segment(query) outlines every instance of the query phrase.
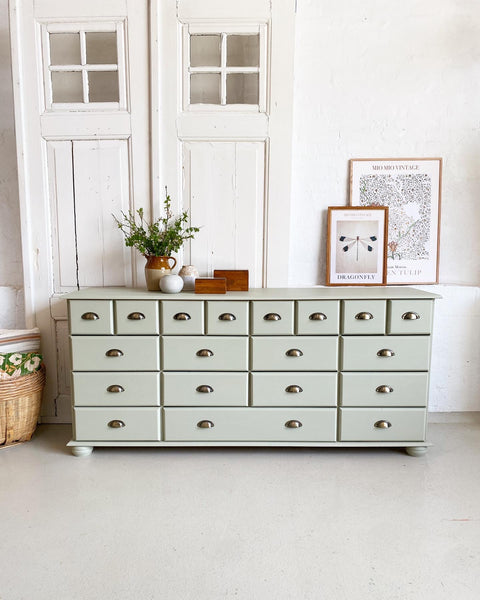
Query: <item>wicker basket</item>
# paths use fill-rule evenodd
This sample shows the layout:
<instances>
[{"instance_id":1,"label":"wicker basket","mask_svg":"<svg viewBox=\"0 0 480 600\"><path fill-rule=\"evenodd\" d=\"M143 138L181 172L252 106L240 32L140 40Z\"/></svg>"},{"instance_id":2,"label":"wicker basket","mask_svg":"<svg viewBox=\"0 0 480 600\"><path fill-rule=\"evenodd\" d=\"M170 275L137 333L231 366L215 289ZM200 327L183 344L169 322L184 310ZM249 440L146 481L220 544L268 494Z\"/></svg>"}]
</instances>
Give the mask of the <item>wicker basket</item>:
<instances>
[{"instance_id":1,"label":"wicker basket","mask_svg":"<svg viewBox=\"0 0 480 600\"><path fill-rule=\"evenodd\" d=\"M25 375L8 381L0 380L0 448L22 442L30 440L36 428L39 415L45 379L45 368L43 364L41 369L31 374Z\"/></svg>"}]
</instances>

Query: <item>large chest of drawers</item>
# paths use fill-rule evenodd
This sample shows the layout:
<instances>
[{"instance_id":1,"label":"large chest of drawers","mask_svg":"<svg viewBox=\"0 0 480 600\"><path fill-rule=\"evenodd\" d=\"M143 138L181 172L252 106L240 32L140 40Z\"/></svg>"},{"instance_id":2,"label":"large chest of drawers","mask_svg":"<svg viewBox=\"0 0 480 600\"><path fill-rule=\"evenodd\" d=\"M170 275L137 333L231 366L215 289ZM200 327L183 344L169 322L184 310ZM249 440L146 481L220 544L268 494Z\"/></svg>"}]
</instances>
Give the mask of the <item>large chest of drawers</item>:
<instances>
[{"instance_id":1,"label":"large chest of drawers","mask_svg":"<svg viewBox=\"0 0 480 600\"><path fill-rule=\"evenodd\" d=\"M72 366L73 406L73 438L69 444L75 456L88 455L95 446L386 446L404 446L410 455L421 455L427 450L426 426L433 305L437 295L409 288L349 288L261 289L217 295L178 294L170 295L131 289L91 288L68 295Z\"/></svg>"}]
</instances>

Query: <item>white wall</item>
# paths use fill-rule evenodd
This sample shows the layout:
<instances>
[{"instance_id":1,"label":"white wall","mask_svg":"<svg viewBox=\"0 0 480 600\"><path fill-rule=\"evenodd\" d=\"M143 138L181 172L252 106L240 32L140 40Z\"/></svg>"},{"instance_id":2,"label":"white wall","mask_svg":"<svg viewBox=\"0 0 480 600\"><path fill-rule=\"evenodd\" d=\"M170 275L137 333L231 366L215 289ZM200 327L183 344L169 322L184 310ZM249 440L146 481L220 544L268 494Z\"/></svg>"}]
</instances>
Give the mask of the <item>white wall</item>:
<instances>
[{"instance_id":1,"label":"white wall","mask_svg":"<svg viewBox=\"0 0 480 600\"><path fill-rule=\"evenodd\" d=\"M444 295L437 308L432 364L431 410L480 410L480 237L477 230L480 224L480 50L480 3L476 0L362 0L298 0L295 63L295 83L290 285L320 285L325 279L326 206L347 203L348 158L357 157L413 157L442 156L444 160L440 276L442 285L428 288ZM7 16L7 0L0 0L0 184L0 327L22 327L24 318L21 297L22 273Z\"/></svg>"}]
</instances>

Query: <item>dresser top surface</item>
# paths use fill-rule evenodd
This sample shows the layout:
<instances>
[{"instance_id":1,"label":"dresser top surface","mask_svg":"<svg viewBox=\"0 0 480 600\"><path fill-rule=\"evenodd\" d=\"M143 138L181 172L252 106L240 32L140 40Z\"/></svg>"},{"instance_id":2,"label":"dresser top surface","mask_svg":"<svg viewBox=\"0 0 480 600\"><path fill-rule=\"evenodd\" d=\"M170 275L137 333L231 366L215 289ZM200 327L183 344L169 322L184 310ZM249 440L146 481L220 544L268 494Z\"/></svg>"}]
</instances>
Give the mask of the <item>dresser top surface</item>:
<instances>
[{"instance_id":1,"label":"dresser top surface","mask_svg":"<svg viewBox=\"0 0 480 600\"><path fill-rule=\"evenodd\" d=\"M336 287L274 288L252 288L247 292L235 292L231 291L224 294L196 294L192 292L182 292L175 294L147 291L146 289L105 287L101 288L88 288L66 294L64 297L70 300L160 300L164 301L187 300L321 300L360 300L364 299L375 300L387 300L434 299L442 297L438 294L409 287L386 287L355 288L351 287L342 288Z\"/></svg>"}]
</instances>

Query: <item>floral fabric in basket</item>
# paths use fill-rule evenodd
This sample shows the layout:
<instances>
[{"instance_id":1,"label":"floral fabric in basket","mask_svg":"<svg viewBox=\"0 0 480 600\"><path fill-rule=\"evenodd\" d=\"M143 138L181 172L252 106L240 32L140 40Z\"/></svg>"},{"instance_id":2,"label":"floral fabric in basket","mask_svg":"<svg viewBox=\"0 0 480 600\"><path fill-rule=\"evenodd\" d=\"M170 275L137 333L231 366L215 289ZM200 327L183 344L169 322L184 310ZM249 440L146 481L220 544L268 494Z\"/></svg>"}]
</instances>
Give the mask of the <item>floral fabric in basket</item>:
<instances>
[{"instance_id":1,"label":"floral fabric in basket","mask_svg":"<svg viewBox=\"0 0 480 600\"><path fill-rule=\"evenodd\" d=\"M38 353L34 352L23 353L19 352L13 352L11 353L0 353L0 380L10 379L33 373L34 372L40 369L42 361L42 355Z\"/></svg>"}]
</instances>

